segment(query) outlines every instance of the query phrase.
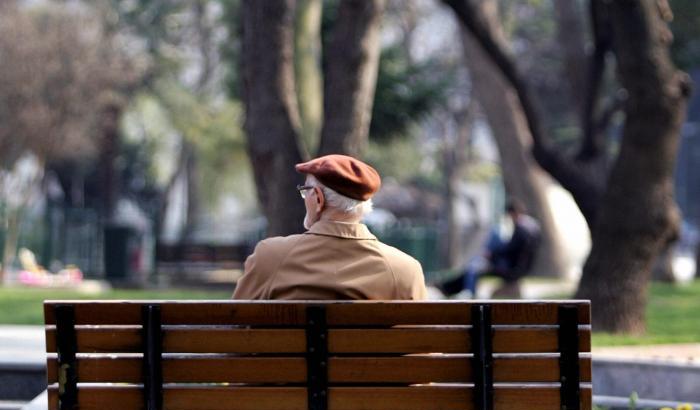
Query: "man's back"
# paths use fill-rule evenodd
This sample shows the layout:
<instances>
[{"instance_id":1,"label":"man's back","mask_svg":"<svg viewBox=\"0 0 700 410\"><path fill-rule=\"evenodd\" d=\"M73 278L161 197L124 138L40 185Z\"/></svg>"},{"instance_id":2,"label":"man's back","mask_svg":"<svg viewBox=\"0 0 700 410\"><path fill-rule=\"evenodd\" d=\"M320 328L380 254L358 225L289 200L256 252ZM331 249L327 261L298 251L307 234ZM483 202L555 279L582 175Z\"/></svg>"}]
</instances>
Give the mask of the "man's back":
<instances>
[{"instance_id":1,"label":"man's back","mask_svg":"<svg viewBox=\"0 0 700 410\"><path fill-rule=\"evenodd\" d=\"M400 299L425 299L425 288L422 268L416 260L402 252L378 241L363 224L318 221L305 234L270 238L259 243L254 253L246 261L245 274L239 281L234 294L236 299L373 299L377 300Z\"/></svg>"},{"instance_id":2,"label":"man's back","mask_svg":"<svg viewBox=\"0 0 700 410\"><path fill-rule=\"evenodd\" d=\"M539 245L541 233L541 229L538 222L533 218L524 214L519 216L515 224L511 238L505 246L494 253L493 258L504 260L506 271L505 275L511 279L517 279L527 274L532 266Z\"/></svg>"}]
</instances>

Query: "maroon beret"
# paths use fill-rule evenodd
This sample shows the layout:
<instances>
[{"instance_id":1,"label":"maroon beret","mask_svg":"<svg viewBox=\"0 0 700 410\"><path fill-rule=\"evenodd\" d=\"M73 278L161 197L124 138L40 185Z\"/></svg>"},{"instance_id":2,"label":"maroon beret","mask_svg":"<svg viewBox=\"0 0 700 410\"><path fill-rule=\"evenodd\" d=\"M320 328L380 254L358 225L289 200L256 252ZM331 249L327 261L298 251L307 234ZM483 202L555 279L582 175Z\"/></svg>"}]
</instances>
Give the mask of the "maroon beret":
<instances>
[{"instance_id":1,"label":"maroon beret","mask_svg":"<svg viewBox=\"0 0 700 410\"><path fill-rule=\"evenodd\" d=\"M312 175L324 185L343 195L357 200L364 201L368 200L379 188L381 184L381 180L377 171L370 166L354 158L343 155L326 155L304 163L297 164L295 168L298 172Z\"/></svg>"}]
</instances>

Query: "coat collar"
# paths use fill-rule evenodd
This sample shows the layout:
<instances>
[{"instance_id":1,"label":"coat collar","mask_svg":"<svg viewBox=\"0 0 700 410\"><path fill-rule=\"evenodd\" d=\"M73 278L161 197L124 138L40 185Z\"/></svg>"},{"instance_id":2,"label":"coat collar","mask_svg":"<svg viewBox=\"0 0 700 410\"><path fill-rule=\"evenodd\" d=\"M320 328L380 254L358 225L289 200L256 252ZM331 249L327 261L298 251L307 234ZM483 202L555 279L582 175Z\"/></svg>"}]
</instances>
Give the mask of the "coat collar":
<instances>
[{"instance_id":1,"label":"coat collar","mask_svg":"<svg viewBox=\"0 0 700 410\"><path fill-rule=\"evenodd\" d=\"M334 221L320 220L313 224L306 234L311 234L329 236L350 239L378 240L369 230L366 225L359 223L350 223Z\"/></svg>"}]
</instances>

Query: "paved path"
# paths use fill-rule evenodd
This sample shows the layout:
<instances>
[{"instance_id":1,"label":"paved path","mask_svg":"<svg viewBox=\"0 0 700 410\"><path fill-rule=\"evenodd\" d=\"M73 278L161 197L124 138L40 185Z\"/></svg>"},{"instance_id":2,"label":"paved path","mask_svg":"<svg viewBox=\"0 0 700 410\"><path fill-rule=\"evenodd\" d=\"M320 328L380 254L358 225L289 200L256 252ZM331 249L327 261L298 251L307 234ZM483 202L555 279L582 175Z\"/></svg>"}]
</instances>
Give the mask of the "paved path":
<instances>
[{"instance_id":1,"label":"paved path","mask_svg":"<svg viewBox=\"0 0 700 410\"><path fill-rule=\"evenodd\" d=\"M678 344L656 345L630 346L608 347L599 347L591 349L595 358L617 360L643 360L647 361L680 364L686 364L700 366L700 343L695 343L691 344Z\"/></svg>"},{"instance_id":2,"label":"paved path","mask_svg":"<svg viewBox=\"0 0 700 410\"><path fill-rule=\"evenodd\" d=\"M45 366L46 361L45 356L45 336L43 326L0 325L0 364L5 366L14 365L18 365Z\"/></svg>"},{"instance_id":3,"label":"paved path","mask_svg":"<svg viewBox=\"0 0 700 410\"><path fill-rule=\"evenodd\" d=\"M636 362L658 364L659 368L680 365L686 369L680 369L686 371L700 368L700 343L694 344L658 345L636 346L607 347L593 348L593 358L603 361L627 361L631 360ZM42 326L26 326L0 325L0 367L10 370L14 368L43 368L45 364L45 350L44 331ZM538 298L552 291L560 292L561 288L554 289L550 286L543 286L539 285L527 287L524 292L527 297ZM23 410L41 410L46 409L46 397L42 396ZM600 404L612 405L614 400L625 400L619 397L607 398L600 396L598 400ZM625 387L625 392L634 390L644 392L643 387L636 385L632 387ZM676 381L671 377L664 377L674 384L682 384L680 380ZM641 373L637 372L633 380L639 379ZM602 397L608 401L600 401ZM678 374L678 369L672 370Z\"/></svg>"},{"instance_id":4,"label":"paved path","mask_svg":"<svg viewBox=\"0 0 700 410\"><path fill-rule=\"evenodd\" d=\"M521 295L523 299L537 299L557 297L569 297L576 291L577 282L572 281L544 280L537 278L533 279L525 279L521 281ZM501 282L496 279L487 277L479 281L477 289L477 298L482 299L488 299ZM446 298L436 287L428 286L428 299L437 300L441 300Z\"/></svg>"}]
</instances>

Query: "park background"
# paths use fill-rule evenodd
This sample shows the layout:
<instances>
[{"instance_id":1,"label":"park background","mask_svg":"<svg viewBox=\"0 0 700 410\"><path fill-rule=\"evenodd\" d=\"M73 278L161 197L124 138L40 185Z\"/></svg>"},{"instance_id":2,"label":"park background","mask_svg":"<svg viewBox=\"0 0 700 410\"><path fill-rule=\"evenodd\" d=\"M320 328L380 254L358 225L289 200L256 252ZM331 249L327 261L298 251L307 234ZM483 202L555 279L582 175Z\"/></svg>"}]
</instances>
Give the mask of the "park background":
<instances>
[{"instance_id":1,"label":"park background","mask_svg":"<svg viewBox=\"0 0 700 410\"><path fill-rule=\"evenodd\" d=\"M592 299L594 330L634 336L595 336L600 343L698 342L700 329L694 313L700 306L700 286L695 278L700 249L700 127L700 100L692 86L700 77L700 3L690 0L632 2L515 0L464 1L330 0L267 1L205 0L4 0L0 1L0 246L2 250L2 322L41 323L39 300L63 297L229 297L243 260L262 237L302 232L303 204L294 188L301 180L292 165L318 155L340 152L360 157L378 169L384 181L367 222L380 238L420 259L429 282L455 275L500 220L507 195L519 196L543 226L543 240L532 283L565 283L549 296Z\"/></svg>"},{"instance_id":2,"label":"park background","mask_svg":"<svg viewBox=\"0 0 700 410\"><path fill-rule=\"evenodd\" d=\"M379 238L420 259L430 283L455 275L479 249L490 229L500 225L507 196L520 197L543 226L543 241L532 275L523 282L524 297L591 299L593 311L594 380L604 351L616 358L640 351L682 362L683 368L663 362L652 367L668 373L643 373L634 361L631 375L612 379L627 382L614 395L653 398L652 388L671 386L657 395L669 404L700 399L675 393L670 387L697 386L700 371L692 361L700 358L700 286L696 266L700 266L700 102L696 85L700 80L700 2L693 0L264 0L0 0L0 343L0 377L4 388L19 384L21 367L44 389L43 327L42 304L43 299L228 299L243 262L260 238L302 232L303 206L295 187L303 178L293 171L294 164L326 153L346 153L367 161L381 173L384 182L366 222ZM0 408L19 408L34 395L17 398L0 397ZM594 386L595 402L608 405Z\"/></svg>"}]
</instances>

